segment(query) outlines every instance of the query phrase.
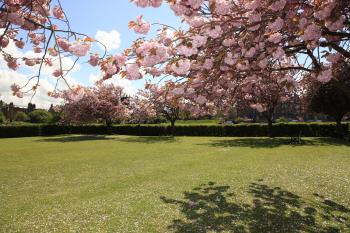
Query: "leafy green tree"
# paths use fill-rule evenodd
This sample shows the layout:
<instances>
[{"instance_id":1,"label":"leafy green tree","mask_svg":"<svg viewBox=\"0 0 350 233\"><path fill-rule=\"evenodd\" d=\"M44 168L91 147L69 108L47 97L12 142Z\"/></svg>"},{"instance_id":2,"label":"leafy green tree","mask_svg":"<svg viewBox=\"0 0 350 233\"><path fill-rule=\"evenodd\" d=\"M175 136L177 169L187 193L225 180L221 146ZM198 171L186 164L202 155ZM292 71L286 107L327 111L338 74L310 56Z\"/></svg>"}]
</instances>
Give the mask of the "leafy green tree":
<instances>
[{"instance_id":1,"label":"leafy green tree","mask_svg":"<svg viewBox=\"0 0 350 233\"><path fill-rule=\"evenodd\" d=\"M349 75L350 69L350 65L346 65L332 80L327 83L314 87L309 106L311 110L317 113L321 113L329 116L335 120L339 128L341 126L341 122L343 118L346 114L350 112L350 79Z\"/></svg>"},{"instance_id":2,"label":"leafy green tree","mask_svg":"<svg viewBox=\"0 0 350 233\"><path fill-rule=\"evenodd\" d=\"M20 122L28 122L30 119L28 115L24 112L22 111L20 111L16 113L15 117L15 121Z\"/></svg>"},{"instance_id":3,"label":"leafy green tree","mask_svg":"<svg viewBox=\"0 0 350 233\"><path fill-rule=\"evenodd\" d=\"M4 123L6 119L4 114L2 114L4 113L0 111L0 124Z\"/></svg>"},{"instance_id":4,"label":"leafy green tree","mask_svg":"<svg viewBox=\"0 0 350 233\"><path fill-rule=\"evenodd\" d=\"M45 110L36 110L30 113L29 114L30 122L35 123L47 123L51 122L52 116L52 114Z\"/></svg>"}]
</instances>

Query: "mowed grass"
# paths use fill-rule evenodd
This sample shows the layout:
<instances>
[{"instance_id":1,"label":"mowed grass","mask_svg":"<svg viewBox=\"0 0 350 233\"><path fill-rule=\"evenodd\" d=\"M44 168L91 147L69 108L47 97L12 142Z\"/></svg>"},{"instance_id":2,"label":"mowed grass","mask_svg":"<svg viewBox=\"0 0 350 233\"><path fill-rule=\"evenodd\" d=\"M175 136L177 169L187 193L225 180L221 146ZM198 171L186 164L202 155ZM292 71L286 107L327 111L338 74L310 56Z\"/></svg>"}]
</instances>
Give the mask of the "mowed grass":
<instances>
[{"instance_id":1,"label":"mowed grass","mask_svg":"<svg viewBox=\"0 0 350 233\"><path fill-rule=\"evenodd\" d=\"M333 139L304 139L302 145L289 145L289 139L245 138L157 137L107 136L78 136L71 136L0 139L0 232L178 232L350 232L350 144Z\"/></svg>"}]
</instances>

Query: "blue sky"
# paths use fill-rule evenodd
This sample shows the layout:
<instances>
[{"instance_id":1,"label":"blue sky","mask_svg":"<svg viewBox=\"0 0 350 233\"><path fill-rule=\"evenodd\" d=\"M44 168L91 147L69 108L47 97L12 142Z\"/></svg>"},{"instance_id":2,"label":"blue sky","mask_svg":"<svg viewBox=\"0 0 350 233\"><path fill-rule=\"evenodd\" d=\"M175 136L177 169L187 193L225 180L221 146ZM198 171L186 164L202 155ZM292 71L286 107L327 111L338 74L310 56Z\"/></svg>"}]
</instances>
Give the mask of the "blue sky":
<instances>
[{"instance_id":1,"label":"blue sky","mask_svg":"<svg viewBox=\"0 0 350 233\"><path fill-rule=\"evenodd\" d=\"M110 54L118 54L131 45L133 41L139 37L136 33L128 29L128 21L136 19L139 15L143 15L145 20L154 23L161 23L176 27L181 26L180 19L173 14L167 4L163 4L160 8L139 8L128 0L100 0L96 1L78 0L60 0L70 22L72 30L83 33L91 37L95 38L98 31L110 40L120 37L120 43L109 43L113 45L119 45L118 48L109 51ZM29 93L22 99L13 96L10 87L13 83L24 85L28 78L36 74L38 68L21 68L16 71L9 70L3 60L0 59L0 98L6 102L13 102L18 106L26 106L30 100L31 96ZM92 80L99 78L100 74L99 69L86 64L88 57L80 59L79 64L69 77L70 84L93 85ZM40 108L48 108L51 103L59 105L59 101L47 96L47 92L54 90L55 78L49 77L53 71L47 70L41 77L39 90L32 102L37 104ZM108 82L126 87L127 90L134 90L143 88L145 80L131 81L114 78ZM18 57L27 56L30 51L20 51L12 44L6 48L10 54L14 54ZM151 31L147 37L151 37L156 34L156 30L160 26L152 26ZM92 52L101 52L99 47L95 45ZM62 81L62 88L66 88ZM67 64L72 61L68 59Z\"/></svg>"},{"instance_id":2,"label":"blue sky","mask_svg":"<svg viewBox=\"0 0 350 233\"><path fill-rule=\"evenodd\" d=\"M110 51L112 54L121 52L132 44L132 41L138 38L139 36L128 28L128 21L136 19L139 15L143 15L145 20L152 23L161 22L165 24L177 27L180 26L179 18L175 16L166 3L160 8L141 8L137 7L132 3L127 0L101 0L97 1L69 0L62 0L62 4L70 20L71 25L74 30L81 32L93 37L96 35L97 31L104 31L108 32L115 30L120 33L121 43L118 49ZM75 79L79 80L79 82L87 84L86 80L91 73L95 75L99 74L98 70L87 66L83 66L82 69L74 74ZM142 88L144 81L137 81L133 84L139 88ZM157 26L153 26L151 31L148 36L154 36L156 31Z\"/></svg>"}]
</instances>

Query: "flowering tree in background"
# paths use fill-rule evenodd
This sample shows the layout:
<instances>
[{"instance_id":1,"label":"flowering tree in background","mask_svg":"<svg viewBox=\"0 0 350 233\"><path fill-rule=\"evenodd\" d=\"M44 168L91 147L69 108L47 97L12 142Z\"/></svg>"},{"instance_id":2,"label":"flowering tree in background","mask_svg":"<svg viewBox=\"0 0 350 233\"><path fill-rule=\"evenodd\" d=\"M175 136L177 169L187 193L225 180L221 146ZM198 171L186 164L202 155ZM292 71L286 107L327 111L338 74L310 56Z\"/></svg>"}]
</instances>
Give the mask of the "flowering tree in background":
<instances>
[{"instance_id":1,"label":"flowering tree in background","mask_svg":"<svg viewBox=\"0 0 350 233\"><path fill-rule=\"evenodd\" d=\"M268 127L269 135L271 135L272 124L274 119L275 110L280 103L286 102L289 98L293 96L294 91L296 91L297 83L289 73L285 72L279 72L266 72L262 75L258 77L256 76L252 76L246 79L243 83L241 93L243 94L243 98L247 103L252 108L263 114L266 119L268 123Z\"/></svg>"},{"instance_id":2,"label":"flowering tree in background","mask_svg":"<svg viewBox=\"0 0 350 233\"><path fill-rule=\"evenodd\" d=\"M129 107L129 97L124 92L123 88L112 85L100 84L92 88L85 88L79 87L73 90L65 91L62 93L65 103L62 108L63 114L63 121L71 123L84 123L100 121L102 120L107 126L111 126L115 122L119 122L127 118L130 112Z\"/></svg>"},{"instance_id":3,"label":"flowering tree in background","mask_svg":"<svg viewBox=\"0 0 350 233\"><path fill-rule=\"evenodd\" d=\"M146 123L151 122L157 117L157 113L153 104L147 97L148 96L147 92L143 91L139 91L137 94L130 99L130 106L131 112L129 118L129 122L134 123Z\"/></svg>"},{"instance_id":4,"label":"flowering tree in background","mask_svg":"<svg viewBox=\"0 0 350 233\"><path fill-rule=\"evenodd\" d=\"M147 99L149 103L148 106L152 106L152 110L158 115L162 116L168 120L171 124L171 127L174 128L176 122L179 118L180 111L185 108L185 100L182 95L173 92L169 92L169 85L159 86L152 84L146 85L146 90L141 93L143 98Z\"/></svg>"}]
</instances>

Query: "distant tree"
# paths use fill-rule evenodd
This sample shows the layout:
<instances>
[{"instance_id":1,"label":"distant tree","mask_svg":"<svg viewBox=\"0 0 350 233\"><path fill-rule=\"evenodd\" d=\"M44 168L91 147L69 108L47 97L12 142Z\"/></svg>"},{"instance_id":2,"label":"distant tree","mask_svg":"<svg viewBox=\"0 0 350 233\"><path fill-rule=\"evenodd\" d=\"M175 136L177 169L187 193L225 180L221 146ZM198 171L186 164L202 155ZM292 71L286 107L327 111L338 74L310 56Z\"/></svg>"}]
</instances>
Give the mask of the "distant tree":
<instances>
[{"instance_id":1,"label":"distant tree","mask_svg":"<svg viewBox=\"0 0 350 233\"><path fill-rule=\"evenodd\" d=\"M350 75L349 77L350 69L350 64L346 64L341 66L338 72L334 78L329 82L324 84L320 83L313 83L313 85L310 85L309 96L309 108L313 111L317 113L322 113L331 117L335 120L339 129L341 128L341 122L343 118L346 114L350 112Z\"/></svg>"},{"instance_id":2,"label":"distant tree","mask_svg":"<svg viewBox=\"0 0 350 233\"><path fill-rule=\"evenodd\" d=\"M16 113L15 110L14 104L11 102L8 107L8 112L7 116L9 121L12 122L14 120L15 114Z\"/></svg>"},{"instance_id":3,"label":"distant tree","mask_svg":"<svg viewBox=\"0 0 350 233\"><path fill-rule=\"evenodd\" d=\"M47 123L51 122L52 116L48 111L44 110L34 110L33 112L29 113L30 122L33 123Z\"/></svg>"},{"instance_id":4,"label":"distant tree","mask_svg":"<svg viewBox=\"0 0 350 233\"><path fill-rule=\"evenodd\" d=\"M124 92L123 88L118 86L102 84L100 84L92 88L86 88L80 87L74 90L63 92L62 96L66 103L62 107L62 121L70 123L86 123L99 121L103 121L107 126L111 126L112 123L119 122L126 118L129 113L129 106L128 102L129 98Z\"/></svg>"},{"instance_id":5,"label":"distant tree","mask_svg":"<svg viewBox=\"0 0 350 233\"><path fill-rule=\"evenodd\" d=\"M0 124L4 123L6 121L5 114L4 116L3 112L0 111Z\"/></svg>"},{"instance_id":6,"label":"distant tree","mask_svg":"<svg viewBox=\"0 0 350 233\"><path fill-rule=\"evenodd\" d=\"M52 103L48 111L51 113L52 117L51 123L58 123L62 118L62 110L60 106L53 106L53 105Z\"/></svg>"},{"instance_id":7,"label":"distant tree","mask_svg":"<svg viewBox=\"0 0 350 233\"><path fill-rule=\"evenodd\" d=\"M262 114L267 121L268 125L268 133L270 137L272 133L272 125L275 119L275 112L278 105L287 101L295 90L297 83L289 73L285 72L265 72L258 76L252 76L248 78L243 82L241 94L243 94L243 99L249 104L251 108L256 110Z\"/></svg>"},{"instance_id":8,"label":"distant tree","mask_svg":"<svg viewBox=\"0 0 350 233\"><path fill-rule=\"evenodd\" d=\"M15 121L20 122L28 122L30 119L28 115L24 112L22 111L18 111L15 116L14 119Z\"/></svg>"},{"instance_id":9,"label":"distant tree","mask_svg":"<svg viewBox=\"0 0 350 233\"><path fill-rule=\"evenodd\" d=\"M155 85L151 84L146 85L146 90L142 94L143 97L148 100L149 106L148 110L156 113L157 116L161 116L167 119L171 124L173 133L175 128L175 123L179 118L179 116L181 109L185 109L185 101L182 95L182 90L179 94L173 91L170 93L168 85L160 86Z\"/></svg>"}]
</instances>

